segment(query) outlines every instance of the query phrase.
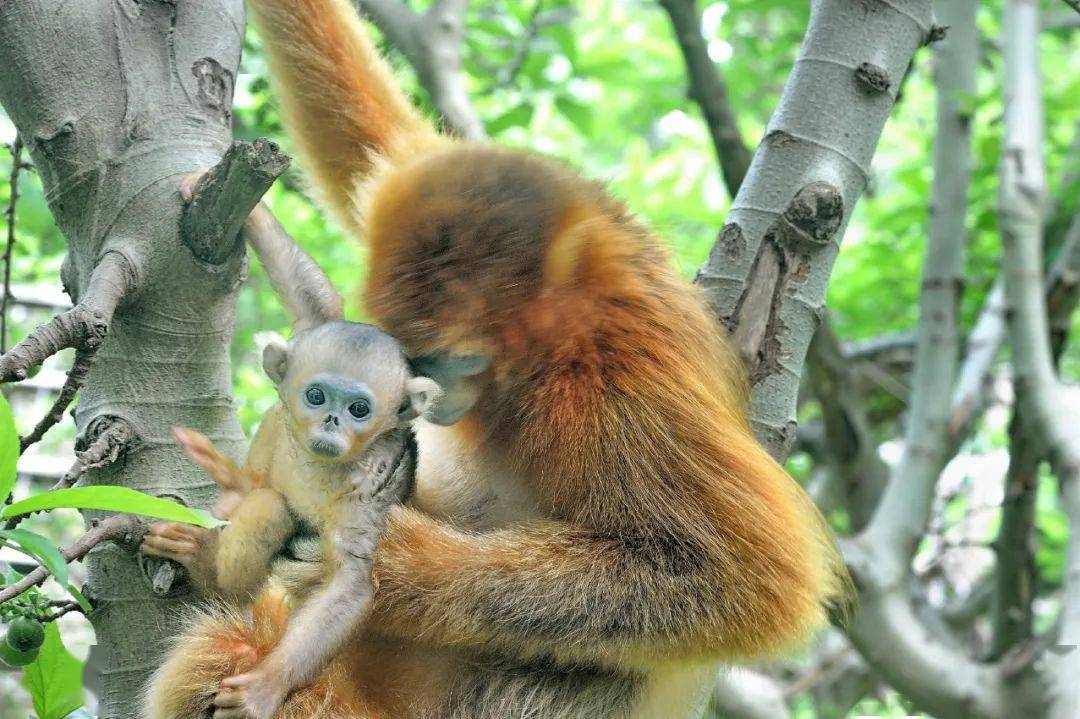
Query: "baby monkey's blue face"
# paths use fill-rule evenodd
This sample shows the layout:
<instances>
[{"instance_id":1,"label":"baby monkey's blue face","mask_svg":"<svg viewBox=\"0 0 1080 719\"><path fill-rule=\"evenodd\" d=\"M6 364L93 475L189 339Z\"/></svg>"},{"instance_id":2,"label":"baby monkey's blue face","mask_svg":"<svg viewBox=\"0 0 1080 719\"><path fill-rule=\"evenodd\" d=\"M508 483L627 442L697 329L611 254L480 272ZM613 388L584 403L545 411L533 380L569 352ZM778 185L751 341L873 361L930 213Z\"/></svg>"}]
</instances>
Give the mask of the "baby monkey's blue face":
<instances>
[{"instance_id":1,"label":"baby monkey's blue face","mask_svg":"<svg viewBox=\"0 0 1080 719\"><path fill-rule=\"evenodd\" d=\"M353 449L364 444L371 433L378 408L375 394L366 383L340 376L329 374L318 374L299 386L295 402L296 418L306 429L306 446L315 454L330 459L336 459L352 453Z\"/></svg>"}]
</instances>

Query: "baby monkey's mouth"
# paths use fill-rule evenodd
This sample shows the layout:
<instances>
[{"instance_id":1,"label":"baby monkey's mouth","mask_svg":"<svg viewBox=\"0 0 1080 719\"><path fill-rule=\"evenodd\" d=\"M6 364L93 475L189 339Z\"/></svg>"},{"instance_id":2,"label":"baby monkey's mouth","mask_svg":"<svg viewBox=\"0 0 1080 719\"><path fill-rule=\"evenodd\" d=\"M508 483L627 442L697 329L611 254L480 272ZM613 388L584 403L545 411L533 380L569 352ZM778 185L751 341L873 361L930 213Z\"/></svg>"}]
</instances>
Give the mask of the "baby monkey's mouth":
<instances>
[{"instance_id":1,"label":"baby monkey's mouth","mask_svg":"<svg viewBox=\"0 0 1080 719\"><path fill-rule=\"evenodd\" d=\"M309 439L308 445L309 449L318 455L329 458L338 458L342 453L341 448L335 443L330 442L317 438Z\"/></svg>"}]
</instances>

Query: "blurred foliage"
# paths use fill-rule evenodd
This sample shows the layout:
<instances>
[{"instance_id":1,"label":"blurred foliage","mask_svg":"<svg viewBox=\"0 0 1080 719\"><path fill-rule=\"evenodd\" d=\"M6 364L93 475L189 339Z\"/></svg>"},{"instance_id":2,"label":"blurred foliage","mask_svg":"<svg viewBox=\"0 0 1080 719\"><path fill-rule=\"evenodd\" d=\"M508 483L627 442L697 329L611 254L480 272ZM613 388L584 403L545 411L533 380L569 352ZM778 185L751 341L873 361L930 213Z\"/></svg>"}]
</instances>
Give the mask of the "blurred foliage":
<instances>
[{"instance_id":1,"label":"blurred foliage","mask_svg":"<svg viewBox=\"0 0 1080 719\"><path fill-rule=\"evenodd\" d=\"M689 278L705 258L729 204L698 108L688 97L683 62L666 17L654 0L474 0L470 8L464 60L465 80L480 116L494 140L561 158L604 182L668 242L674 263ZM827 296L835 328L845 341L914 329L921 264L930 213L934 103L931 50L919 50L873 162L871 185L853 213ZM700 4L709 51L726 80L746 142L756 147L794 62L808 18L806 0L706 0ZM996 219L997 166L1002 128L1000 26L1001 0L984 1L979 19L983 37L977 92L969 99L974 137L973 176L968 214L970 236L962 318L969 327L996 277L1000 243ZM1080 167L1080 156L1068 149L1076 142L1080 92L1080 35L1074 25L1050 28L1042 34L1048 170L1052 200L1068 214L1077 210L1080 187L1061 187L1064 172ZM349 317L363 319L357 291L364 278L364 248L332 225L304 194L300 169L293 167L266 198L290 233L320 262L347 299ZM258 362L258 333L288 333L289 321L255 260L239 301L233 359L235 396L242 423L249 434L275 398ZM23 173L12 274L15 282L57 284L66 243L53 224L35 174ZM249 32L236 94L235 133L239 138L271 137L290 151L275 106L258 37ZM1042 596L1053 596L1062 576L1067 525L1058 503L1055 479L1044 471L1037 496L1038 563ZM1003 418L984 419L959 458L965 488L978 487L989 458L1002 458L1007 444ZM897 717L915 713L896 694L887 692L859 703L850 715ZM942 537L980 511L966 494L953 497L939 509ZM402 57L387 48L414 100L434 117L434 110ZM1067 378L1080 377L1080 350L1071 343L1061 364ZM10 157L0 149L0 207L7 207ZM794 457L791 470L802 479L816 472L809 454ZM806 694L794 704L798 719L818 716L816 704ZM871 408L887 405L891 417L902 411L903 397L875 398ZM1042 602L1037 619L1041 628L1053 619L1053 603ZM0 115L0 140L11 141L14 129ZM1047 20L1062 16L1060 3L1046 0ZM983 525L987 543L996 528L996 515ZM16 340L30 328L17 323L10 334ZM37 418L19 416L23 431ZM814 417L812 401L806 405L803 420ZM898 425L891 423L881 432L894 436ZM928 539L927 553L944 551ZM1050 227L1051 244L1062 228ZM422 10L429 0L410 3Z\"/></svg>"}]
</instances>

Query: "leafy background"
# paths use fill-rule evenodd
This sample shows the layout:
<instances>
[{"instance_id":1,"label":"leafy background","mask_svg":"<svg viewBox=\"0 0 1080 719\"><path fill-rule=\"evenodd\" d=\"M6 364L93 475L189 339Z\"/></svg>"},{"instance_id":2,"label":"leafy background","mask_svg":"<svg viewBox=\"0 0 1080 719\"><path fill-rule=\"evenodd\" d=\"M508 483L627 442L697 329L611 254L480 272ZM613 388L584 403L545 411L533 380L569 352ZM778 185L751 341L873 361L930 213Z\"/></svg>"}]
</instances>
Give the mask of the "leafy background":
<instances>
[{"instance_id":1,"label":"leafy background","mask_svg":"<svg viewBox=\"0 0 1080 719\"><path fill-rule=\"evenodd\" d=\"M667 18L656 3L639 0L475 0L469 12L465 54L466 81L477 110L494 140L559 157L604 181L670 245L673 263L689 278L703 261L730 204L700 112L687 95L684 67ZM934 108L930 53L923 49L916 57L875 158L871 186L855 212L829 288L829 309L838 335L849 341L913 330L928 219ZM701 4L710 54L725 77L741 129L749 146L757 145L794 61L809 16L805 0L726 0ZM980 17L983 40L977 93L968 99L973 118L974 170L968 220L970 234L963 316L969 327L997 273L1000 241L996 223L996 171L1002 128L999 1L984 2ZM1054 26L1067 10L1062 3L1046 2L1048 28L1041 39L1051 193L1075 211L1080 192L1059 185L1080 118L1080 55L1075 25ZM348 315L363 319L356 292L364 277L365 249L332 226L305 195L300 170L292 168L266 198L287 229L327 271L348 299ZM289 321L255 260L240 299L232 353L236 405L249 434L275 399L258 363L258 333L288 331ZM996 507L981 507L977 487L1004 470L1007 411L988 412L975 436L946 473L961 490L939 507L942 545L926 546L924 561L944 561L950 528L968 524L976 511L987 542L996 529ZM57 285L66 242L52 224L37 178L27 171L20 186L12 276L15 283ZM236 136L249 139L267 135L289 149L269 88L260 43L250 32L236 94ZM1043 477L1038 506L1040 580L1050 592L1061 581L1066 525L1051 477ZM900 697L884 689L861 703L851 715L899 717L912 712ZM25 525L60 541L77 530L77 514L59 512ZM23 693L0 691L0 716L25 716L34 710ZM877 426L886 459L894 449L902 406ZM67 616L61 626L82 655L89 639L84 620ZM407 67L390 49L403 79L418 104L435 114ZM68 420L46 439L57 452L69 447L74 428ZM0 206L8 206L10 158L0 151ZM1063 362L1066 379L1075 380L1080 369L1080 352L1072 342ZM801 478L813 473L813 460L797 453L790 467ZM11 336L17 340L32 326L35 317L12 317ZM816 716L810 700L795 699L800 719ZM19 411L18 430L27 432L38 415ZM11 141L14 130L0 115L0 140ZM902 400L879 390L880 403L902 404ZM813 401L802 408L804 421L815 417Z\"/></svg>"}]
</instances>

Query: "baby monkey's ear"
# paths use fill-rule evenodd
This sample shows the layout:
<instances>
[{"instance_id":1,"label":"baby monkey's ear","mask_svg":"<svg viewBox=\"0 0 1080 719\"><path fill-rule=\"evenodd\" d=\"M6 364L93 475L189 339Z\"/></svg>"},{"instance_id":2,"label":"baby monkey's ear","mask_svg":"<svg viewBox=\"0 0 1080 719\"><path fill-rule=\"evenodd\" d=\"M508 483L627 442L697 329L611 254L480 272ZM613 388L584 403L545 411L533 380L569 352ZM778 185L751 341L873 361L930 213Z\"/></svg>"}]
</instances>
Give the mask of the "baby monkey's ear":
<instances>
[{"instance_id":1,"label":"baby monkey's ear","mask_svg":"<svg viewBox=\"0 0 1080 719\"><path fill-rule=\"evenodd\" d=\"M263 350L262 361L264 370L275 385L280 385L284 378L287 371L288 344L281 336L274 334Z\"/></svg>"},{"instance_id":2,"label":"baby monkey's ear","mask_svg":"<svg viewBox=\"0 0 1080 719\"><path fill-rule=\"evenodd\" d=\"M399 413L399 421L408 422L420 416L430 420L433 410L443 396L443 391L438 383L428 377L418 376L407 380L405 384L406 401Z\"/></svg>"}]
</instances>

